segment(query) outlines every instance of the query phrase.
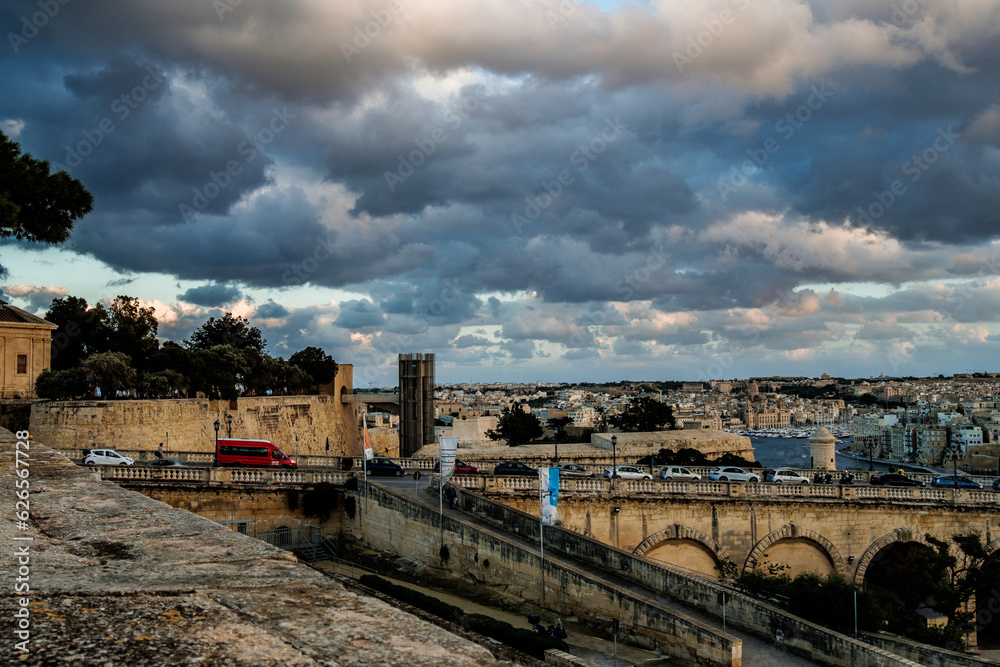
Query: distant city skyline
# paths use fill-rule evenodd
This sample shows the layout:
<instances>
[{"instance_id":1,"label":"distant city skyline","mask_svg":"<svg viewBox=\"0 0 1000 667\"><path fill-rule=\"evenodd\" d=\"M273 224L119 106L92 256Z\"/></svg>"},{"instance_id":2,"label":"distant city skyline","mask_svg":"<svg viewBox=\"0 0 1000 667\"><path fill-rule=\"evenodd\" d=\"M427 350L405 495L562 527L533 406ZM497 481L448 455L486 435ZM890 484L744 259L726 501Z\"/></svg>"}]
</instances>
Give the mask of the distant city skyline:
<instances>
[{"instance_id":1,"label":"distant city skyline","mask_svg":"<svg viewBox=\"0 0 1000 667\"><path fill-rule=\"evenodd\" d=\"M312 345L353 366L355 387L395 385L398 352L432 352L439 382L576 382L646 377L689 381L771 375L932 376L979 371L984 360L1000 358L1000 105L1000 0L879 4L825 0L710 0L706 2L367 0L351 3L180 0L167 3L2 4L0 129L30 153L81 180L94 196L94 211L77 223L65 247L0 240L0 298L41 316L54 298L73 295L94 303L126 294L155 309L161 337L180 342L209 318L233 311L261 329L270 354L284 357Z\"/></svg>"}]
</instances>

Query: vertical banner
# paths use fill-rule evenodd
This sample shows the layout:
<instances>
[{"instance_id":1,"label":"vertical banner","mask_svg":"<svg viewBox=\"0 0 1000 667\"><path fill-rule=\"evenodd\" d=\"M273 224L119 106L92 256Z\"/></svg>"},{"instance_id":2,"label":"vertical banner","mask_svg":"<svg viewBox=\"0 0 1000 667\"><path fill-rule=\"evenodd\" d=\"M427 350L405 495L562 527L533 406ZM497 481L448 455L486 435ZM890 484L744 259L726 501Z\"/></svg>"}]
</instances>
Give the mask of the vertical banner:
<instances>
[{"instance_id":1,"label":"vertical banner","mask_svg":"<svg viewBox=\"0 0 1000 667\"><path fill-rule=\"evenodd\" d=\"M455 461L457 456L458 438L441 438L439 447L440 459L440 475L441 479L449 477L453 474L455 467Z\"/></svg>"},{"instance_id":2,"label":"vertical banner","mask_svg":"<svg viewBox=\"0 0 1000 667\"><path fill-rule=\"evenodd\" d=\"M541 520L543 524L551 526L560 524L557 511L557 504L559 488L559 467L552 467L550 468L539 468L539 478L541 497Z\"/></svg>"}]
</instances>

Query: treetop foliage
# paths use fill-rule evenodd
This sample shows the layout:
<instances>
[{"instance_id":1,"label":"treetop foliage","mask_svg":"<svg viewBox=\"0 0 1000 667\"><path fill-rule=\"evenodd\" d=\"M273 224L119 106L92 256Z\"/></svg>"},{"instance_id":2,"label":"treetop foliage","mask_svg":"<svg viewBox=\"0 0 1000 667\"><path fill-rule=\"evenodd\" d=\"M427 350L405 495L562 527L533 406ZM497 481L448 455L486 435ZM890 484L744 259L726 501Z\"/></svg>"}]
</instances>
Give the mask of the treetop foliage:
<instances>
[{"instance_id":1,"label":"treetop foliage","mask_svg":"<svg viewBox=\"0 0 1000 667\"><path fill-rule=\"evenodd\" d=\"M20 145L10 140L4 133L0 131L0 237L54 244L65 242L75 221L90 212L93 207L93 197L81 183L64 172L50 173L49 163L21 153Z\"/></svg>"},{"instance_id":2,"label":"treetop foliage","mask_svg":"<svg viewBox=\"0 0 1000 667\"><path fill-rule=\"evenodd\" d=\"M542 436L544 430L538 418L533 414L522 409L520 404L503 408L498 419L497 428L487 430L485 434L489 439L497 441L505 440L509 446L517 446L529 443L533 440Z\"/></svg>"}]
</instances>

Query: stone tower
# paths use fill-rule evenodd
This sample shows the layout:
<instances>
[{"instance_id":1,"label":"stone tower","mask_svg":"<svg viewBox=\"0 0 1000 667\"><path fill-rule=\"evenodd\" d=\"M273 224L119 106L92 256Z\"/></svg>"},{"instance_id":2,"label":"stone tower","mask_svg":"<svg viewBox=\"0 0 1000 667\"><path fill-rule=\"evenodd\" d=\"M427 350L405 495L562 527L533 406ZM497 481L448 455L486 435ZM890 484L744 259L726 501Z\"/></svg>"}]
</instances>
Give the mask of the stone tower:
<instances>
[{"instance_id":1,"label":"stone tower","mask_svg":"<svg viewBox=\"0 0 1000 667\"><path fill-rule=\"evenodd\" d=\"M400 427L400 456L408 457L425 445L435 443L434 384L434 353L416 354L398 354L399 374Z\"/></svg>"},{"instance_id":2,"label":"stone tower","mask_svg":"<svg viewBox=\"0 0 1000 667\"><path fill-rule=\"evenodd\" d=\"M836 470L835 456L836 445L836 439L826 428L821 426L815 432L809 439L811 456L811 468L823 470Z\"/></svg>"}]
</instances>

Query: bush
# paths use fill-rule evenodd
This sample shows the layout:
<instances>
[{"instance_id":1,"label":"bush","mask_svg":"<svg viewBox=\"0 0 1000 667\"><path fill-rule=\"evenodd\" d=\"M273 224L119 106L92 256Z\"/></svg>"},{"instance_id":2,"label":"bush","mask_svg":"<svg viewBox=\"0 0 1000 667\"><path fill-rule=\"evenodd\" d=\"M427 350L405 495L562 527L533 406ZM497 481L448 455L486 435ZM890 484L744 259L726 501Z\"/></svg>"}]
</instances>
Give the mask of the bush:
<instances>
[{"instance_id":1,"label":"bush","mask_svg":"<svg viewBox=\"0 0 1000 667\"><path fill-rule=\"evenodd\" d=\"M54 400L71 400L90 393L93 389L93 384L89 381L86 371L80 367L59 371L46 370L41 372L35 382L35 394L40 398Z\"/></svg>"}]
</instances>

